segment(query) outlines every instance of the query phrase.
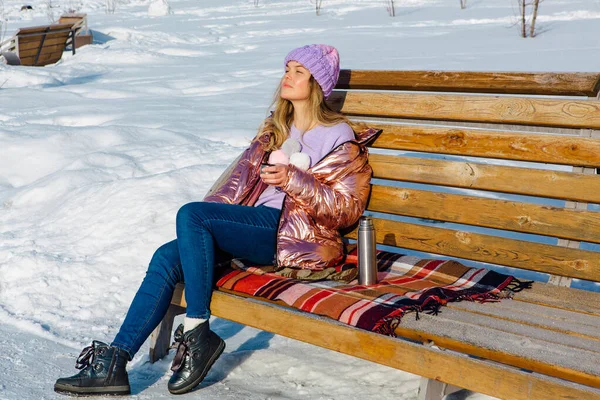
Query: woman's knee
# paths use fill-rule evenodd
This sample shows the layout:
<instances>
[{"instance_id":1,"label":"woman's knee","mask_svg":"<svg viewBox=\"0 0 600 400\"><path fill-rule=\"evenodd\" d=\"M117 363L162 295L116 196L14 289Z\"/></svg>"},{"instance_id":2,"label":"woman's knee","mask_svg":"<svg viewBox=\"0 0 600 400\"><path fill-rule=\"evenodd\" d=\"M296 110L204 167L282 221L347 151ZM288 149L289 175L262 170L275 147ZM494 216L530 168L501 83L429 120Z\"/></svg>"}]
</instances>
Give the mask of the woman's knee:
<instances>
[{"instance_id":1,"label":"woman's knee","mask_svg":"<svg viewBox=\"0 0 600 400\"><path fill-rule=\"evenodd\" d=\"M148 272L158 273L165 278L177 278L178 273L177 268L181 264L178 250L177 241L174 240L159 247L155 252L149 265Z\"/></svg>"},{"instance_id":2,"label":"woman's knee","mask_svg":"<svg viewBox=\"0 0 600 400\"><path fill-rule=\"evenodd\" d=\"M176 218L176 223L177 227L189 226L192 223L201 223L205 220L207 208L209 207L210 203L200 202L192 202L184 205L178 210Z\"/></svg>"}]
</instances>

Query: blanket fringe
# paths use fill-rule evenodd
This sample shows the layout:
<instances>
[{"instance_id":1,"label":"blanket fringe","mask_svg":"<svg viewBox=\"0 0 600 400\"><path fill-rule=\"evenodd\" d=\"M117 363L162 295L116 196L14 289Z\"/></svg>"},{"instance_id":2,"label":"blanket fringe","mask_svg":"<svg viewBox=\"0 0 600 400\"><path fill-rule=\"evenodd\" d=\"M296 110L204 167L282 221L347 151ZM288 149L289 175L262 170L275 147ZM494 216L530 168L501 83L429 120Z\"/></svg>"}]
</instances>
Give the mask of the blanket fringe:
<instances>
[{"instance_id":1,"label":"blanket fringe","mask_svg":"<svg viewBox=\"0 0 600 400\"><path fill-rule=\"evenodd\" d=\"M402 316L387 317L383 318L376 323L372 331L376 333L382 334L387 336L396 337L395 329L397 328L401 321Z\"/></svg>"},{"instance_id":2,"label":"blanket fringe","mask_svg":"<svg viewBox=\"0 0 600 400\"><path fill-rule=\"evenodd\" d=\"M414 312L416 321L420 319L420 313L426 312L429 315L435 316L439 314L443 305L441 301L430 297L423 306L414 305L406 308L397 310L380 319L374 326L372 330L373 332L393 337L397 337L395 330L399 325L403 316L407 313ZM482 303L495 302L499 302L505 298L511 298L514 293L519 292L525 289L531 288L533 281L524 281L514 278L503 290L498 293L479 293L476 289L462 291L462 295L446 300L453 302L463 301L463 300Z\"/></svg>"},{"instance_id":3,"label":"blanket fringe","mask_svg":"<svg viewBox=\"0 0 600 400\"><path fill-rule=\"evenodd\" d=\"M419 313L425 312L430 315L437 315L441 309L442 305L438 300L430 300L424 307L416 305L411 306L407 308L394 311L387 316L379 320L372 329L373 332L393 337L397 337L395 330L399 325L403 316L407 313L411 312L415 312L415 320L420 320Z\"/></svg>"},{"instance_id":4,"label":"blanket fringe","mask_svg":"<svg viewBox=\"0 0 600 400\"><path fill-rule=\"evenodd\" d=\"M526 289L530 289L531 288L534 281L522 281L516 278L513 278L511 282L507 285L505 289L507 289L515 293Z\"/></svg>"},{"instance_id":5,"label":"blanket fringe","mask_svg":"<svg viewBox=\"0 0 600 400\"><path fill-rule=\"evenodd\" d=\"M521 292L523 290L531 288L534 281L522 281L514 277L511 282L503 289L497 294L500 299L512 299L515 293Z\"/></svg>"}]
</instances>

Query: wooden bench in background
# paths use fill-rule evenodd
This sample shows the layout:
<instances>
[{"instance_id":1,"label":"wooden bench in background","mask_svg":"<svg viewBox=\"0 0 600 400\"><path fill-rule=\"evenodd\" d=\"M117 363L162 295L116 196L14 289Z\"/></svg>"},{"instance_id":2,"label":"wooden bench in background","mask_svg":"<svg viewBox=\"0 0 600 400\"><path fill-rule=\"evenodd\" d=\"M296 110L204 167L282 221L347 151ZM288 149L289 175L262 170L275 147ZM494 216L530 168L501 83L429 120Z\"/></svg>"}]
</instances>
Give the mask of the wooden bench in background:
<instances>
[{"instance_id":1,"label":"wooden bench in background","mask_svg":"<svg viewBox=\"0 0 600 400\"><path fill-rule=\"evenodd\" d=\"M549 274L548 283L536 282L533 287L499 303L450 302L438 316L422 314L419 321L405 317L396 331L398 338L374 334L277 304L219 289L213 292L211 310L215 316L417 374L422 376L420 399L439 399L446 393L462 388L508 400L600 399L600 294L570 287L574 279L600 283L600 177L595 171L600 165L600 73L512 73L409 71L343 71L330 103L352 118L383 129L383 133L371 144L369 158L375 174L366 214L374 216L378 243L402 251L409 250L488 264L488 268L510 268L509 273L527 277L531 272ZM185 312L184 286L179 284L167 315L152 335L150 358L153 362L167 353L175 315ZM356 239L356 230L346 236Z\"/></svg>"},{"instance_id":2,"label":"wooden bench in background","mask_svg":"<svg viewBox=\"0 0 600 400\"><path fill-rule=\"evenodd\" d=\"M87 21L87 14L83 13L69 13L61 16L58 21L59 24L72 23L75 31L75 35L65 44L72 47L74 41L75 47L74 45L75 49L79 48L85 45L93 44L93 36L92 31L88 28Z\"/></svg>"},{"instance_id":3,"label":"wooden bench in background","mask_svg":"<svg viewBox=\"0 0 600 400\"><path fill-rule=\"evenodd\" d=\"M13 37L0 44L0 53L12 53L18 56L18 64L28 66L43 66L55 63L60 60L66 47L70 46L72 52L75 54L75 49L81 46L92 42L92 36L87 27L87 19L86 14L68 14L61 17L58 23L43 26L20 28ZM11 64L16 63L12 60Z\"/></svg>"}]
</instances>

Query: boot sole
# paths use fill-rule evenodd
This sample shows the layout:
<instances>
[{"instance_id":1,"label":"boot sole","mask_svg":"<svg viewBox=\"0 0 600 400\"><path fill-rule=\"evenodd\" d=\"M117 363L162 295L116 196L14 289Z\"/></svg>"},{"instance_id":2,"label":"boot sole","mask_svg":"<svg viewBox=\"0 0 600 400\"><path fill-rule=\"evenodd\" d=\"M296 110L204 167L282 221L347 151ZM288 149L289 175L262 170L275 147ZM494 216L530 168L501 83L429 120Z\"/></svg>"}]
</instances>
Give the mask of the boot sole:
<instances>
[{"instance_id":1,"label":"boot sole","mask_svg":"<svg viewBox=\"0 0 600 400\"><path fill-rule=\"evenodd\" d=\"M214 363L219 357L225 349L225 341L220 338L220 344L219 346L211 358L200 376L189 385L179 389L168 389L171 394L183 394L188 392L195 388L195 387L201 383Z\"/></svg>"},{"instance_id":2,"label":"boot sole","mask_svg":"<svg viewBox=\"0 0 600 400\"><path fill-rule=\"evenodd\" d=\"M54 389L55 392L63 394L70 394L79 396L106 395L112 395L117 396L130 394L130 386L122 386L100 387L80 387L69 385L59 384L55 384Z\"/></svg>"}]
</instances>

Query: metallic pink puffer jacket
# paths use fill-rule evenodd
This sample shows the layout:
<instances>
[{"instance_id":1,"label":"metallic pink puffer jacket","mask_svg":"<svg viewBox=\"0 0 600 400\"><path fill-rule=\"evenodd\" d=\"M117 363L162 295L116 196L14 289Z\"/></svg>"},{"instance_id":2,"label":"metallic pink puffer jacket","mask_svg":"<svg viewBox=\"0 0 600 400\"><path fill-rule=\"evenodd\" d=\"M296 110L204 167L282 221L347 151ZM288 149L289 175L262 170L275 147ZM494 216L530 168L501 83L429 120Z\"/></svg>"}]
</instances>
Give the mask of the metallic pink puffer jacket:
<instances>
[{"instance_id":1,"label":"metallic pink puffer jacket","mask_svg":"<svg viewBox=\"0 0 600 400\"><path fill-rule=\"evenodd\" d=\"M281 267L296 267L317 270L336 265L344 259L342 239L339 230L354 225L364 211L369 194L372 170L368 163L368 152L364 144L380 131L370 128L356 134L356 140L341 144L306 172L290 164L287 183L281 188L286 193L278 228L276 259L277 265ZM262 142L268 142L270 133L263 133L259 140L253 142L219 179L203 201L253 206L266 186L259 177L260 164L270 155L262 149Z\"/></svg>"}]
</instances>

